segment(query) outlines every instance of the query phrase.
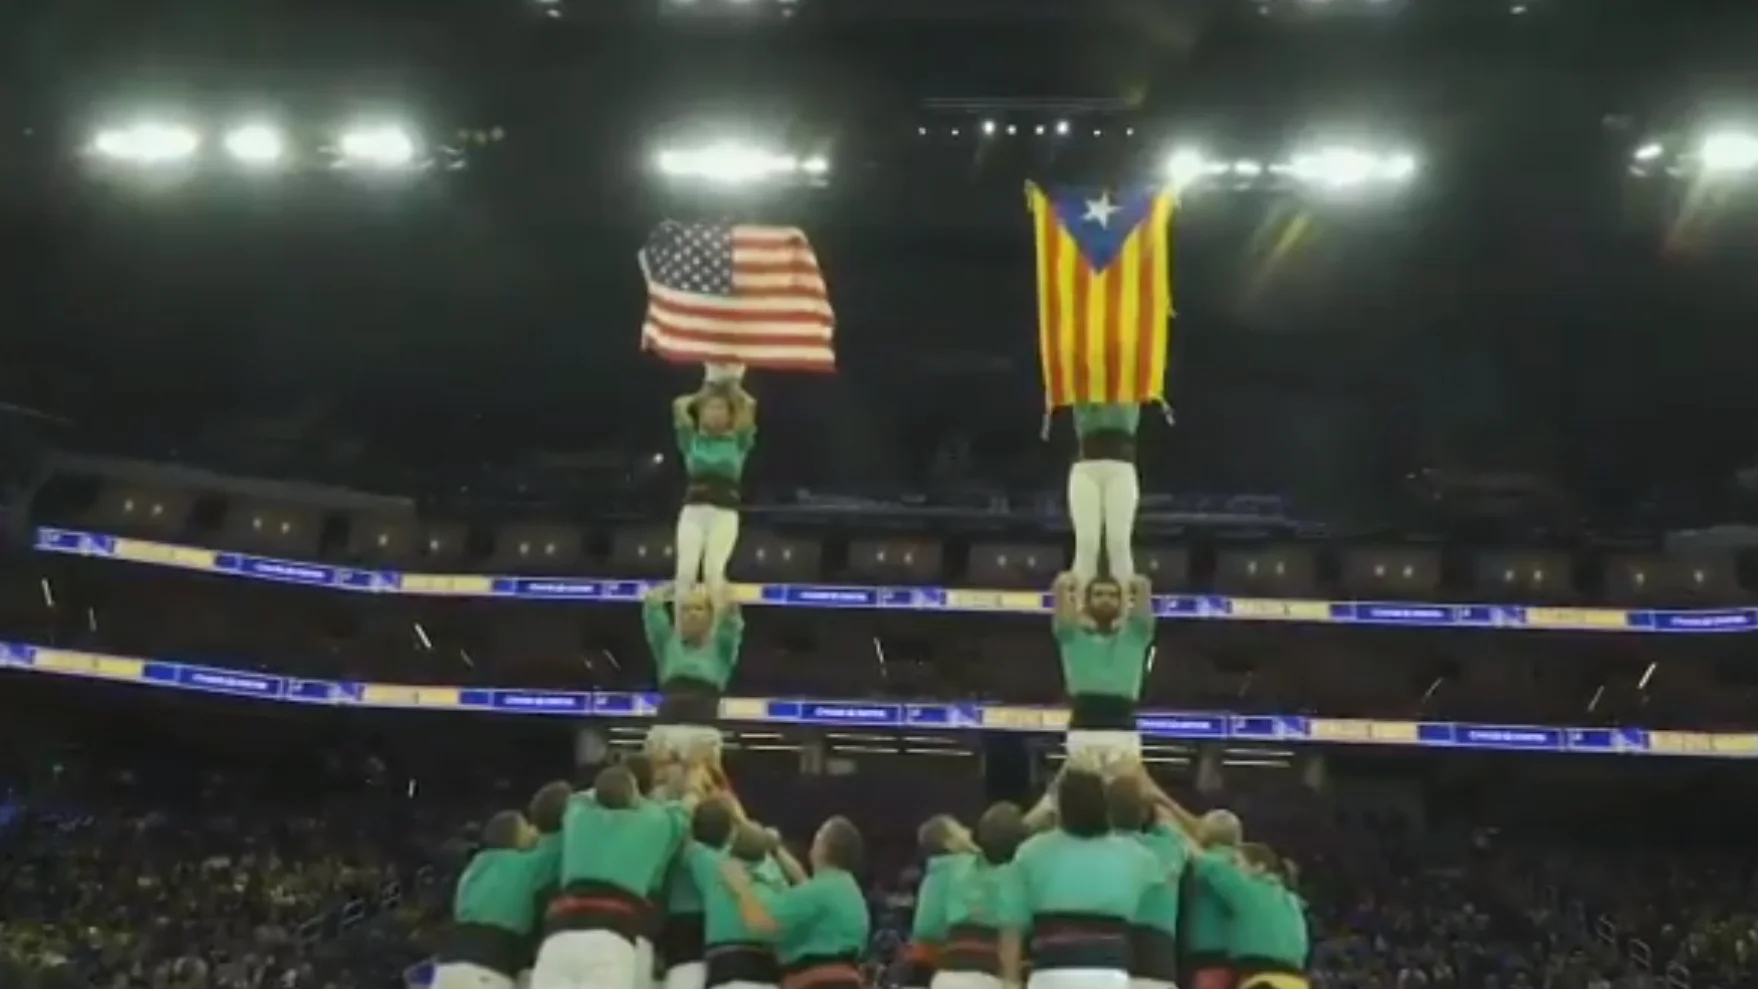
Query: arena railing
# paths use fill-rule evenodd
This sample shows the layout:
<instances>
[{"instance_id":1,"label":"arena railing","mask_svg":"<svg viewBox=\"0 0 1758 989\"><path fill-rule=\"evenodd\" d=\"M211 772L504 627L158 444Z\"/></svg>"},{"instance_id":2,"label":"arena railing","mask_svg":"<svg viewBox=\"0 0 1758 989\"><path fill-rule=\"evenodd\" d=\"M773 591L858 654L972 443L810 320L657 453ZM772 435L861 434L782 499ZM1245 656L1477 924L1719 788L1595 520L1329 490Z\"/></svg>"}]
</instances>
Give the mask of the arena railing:
<instances>
[{"instance_id":1,"label":"arena railing","mask_svg":"<svg viewBox=\"0 0 1758 989\"><path fill-rule=\"evenodd\" d=\"M141 565L187 570L240 579L370 594L616 603L636 603L657 581L634 577L592 578L413 572L349 567L45 527L36 531L34 546L41 552L116 560ZM1503 604L1251 598L1216 594L1162 594L1154 596L1155 615L1166 620L1282 622L1378 626L1580 631L1649 634L1715 634L1758 631L1758 607L1695 609L1634 609ZM919 612L1049 614L1052 605L1047 591L900 586L763 583L736 586L739 603L753 606L810 609Z\"/></svg>"},{"instance_id":2,"label":"arena railing","mask_svg":"<svg viewBox=\"0 0 1758 989\"><path fill-rule=\"evenodd\" d=\"M422 710L617 720L650 720L657 715L659 696L652 692L547 691L518 688L463 687L307 679L163 660L0 642L0 670L98 680L262 701L340 708ZM1402 746L1434 749L1758 759L1758 732L1688 732L1622 727L1509 725L1201 712L1146 711L1137 718L1143 737L1194 742L1268 742L1283 744ZM1062 734L1068 730L1069 712L1063 708L968 702L888 702L807 698L729 697L721 701L720 717L725 723L939 732L1006 731Z\"/></svg>"}]
</instances>

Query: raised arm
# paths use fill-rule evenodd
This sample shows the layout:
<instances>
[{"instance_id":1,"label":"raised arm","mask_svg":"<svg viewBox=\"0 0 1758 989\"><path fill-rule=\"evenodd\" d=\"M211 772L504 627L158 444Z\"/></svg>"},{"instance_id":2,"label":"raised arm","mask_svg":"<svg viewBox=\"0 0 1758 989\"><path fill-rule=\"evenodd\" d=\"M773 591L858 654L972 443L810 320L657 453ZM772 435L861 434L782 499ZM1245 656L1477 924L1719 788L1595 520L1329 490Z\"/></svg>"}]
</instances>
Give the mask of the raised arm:
<instances>
[{"instance_id":1,"label":"raised arm","mask_svg":"<svg viewBox=\"0 0 1758 989\"><path fill-rule=\"evenodd\" d=\"M674 588L670 583L655 586L644 595L642 613L644 632L650 649L656 661L662 660L673 635L672 603L674 596Z\"/></svg>"},{"instance_id":2,"label":"raised arm","mask_svg":"<svg viewBox=\"0 0 1758 989\"><path fill-rule=\"evenodd\" d=\"M810 877L809 872L787 848L777 831L771 828L765 830L772 843L771 855L786 877L790 884L796 885L806 882Z\"/></svg>"},{"instance_id":3,"label":"raised arm","mask_svg":"<svg viewBox=\"0 0 1758 989\"><path fill-rule=\"evenodd\" d=\"M1152 623L1155 618L1154 605L1150 581L1147 577L1139 575L1131 579L1128 589L1129 595L1129 614L1132 619Z\"/></svg>"},{"instance_id":4,"label":"raised arm","mask_svg":"<svg viewBox=\"0 0 1758 989\"><path fill-rule=\"evenodd\" d=\"M751 878L741 863L728 859L720 862L720 876L737 901L739 912L742 920L751 930L763 935L774 935L780 926L758 896Z\"/></svg>"},{"instance_id":5,"label":"raised arm","mask_svg":"<svg viewBox=\"0 0 1758 989\"><path fill-rule=\"evenodd\" d=\"M757 400L739 384L734 384L728 393L733 414L733 426L736 433L747 434L752 432L756 429Z\"/></svg>"},{"instance_id":6,"label":"raised arm","mask_svg":"<svg viewBox=\"0 0 1758 989\"><path fill-rule=\"evenodd\" d=\"M725 674L728 678L736 668L740 657L745 626L741 608L735 599L731 585L723 584L715 589L713 604L715 620L714 632L716 651Z\"/></svg>"},{"instance_id":7,"label":"raised arm","mask_svg":"<svg viewBox=\"0 0 1758 989\"><path fill-rule=\"evenodd\" d=\"M674 427L679 430L694 430L696 425L694 414L694 406L698 396L696 392L679 396L672 401L672 414Z\"/></svg>"},{"instance_id":8,"label":"raised arm","mask_svg":"<svg viewBox=\"0 0 1758 989\"><path fill-rule=\"evenodd\" d=\"M1024 816L1024 823L1028 829L1035 832L1045 830L1052 826L1056 819L1056 805L1055 798L1062 774L1060 770L1055 778L1054 777L1041 798Z\"/></svg>"},{"instance_id":9,"label":"raised arm","mask_svg":"<svg viewBox=\"0 0 1758 989\"><path fill-rule=\"evenodd\" d=\"M1052 601L1053 625L1059 633L1078 628L1082 615L1081 589L1079 580L1073 572L1068 572L1058 575L1051 587Z\"/></svg>"}]
</instances>

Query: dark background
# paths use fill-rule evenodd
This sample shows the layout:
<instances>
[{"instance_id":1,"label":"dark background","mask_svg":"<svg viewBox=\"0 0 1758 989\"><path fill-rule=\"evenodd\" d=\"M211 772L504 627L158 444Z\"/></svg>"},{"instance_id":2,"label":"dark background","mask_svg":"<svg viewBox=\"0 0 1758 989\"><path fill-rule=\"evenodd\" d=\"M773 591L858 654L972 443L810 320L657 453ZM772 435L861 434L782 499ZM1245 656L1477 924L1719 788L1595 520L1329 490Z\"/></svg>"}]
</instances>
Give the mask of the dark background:
<instances>
[{"instance_id":1,"label":"dark background","mask_svg":"<svg viewBox=\"0 0 1758 989\"><path fill-rule=\"evenodd\" d=\"M1517 472L1566 494L1558 514L1613 528L1720 521L1744 511L1731 479L1753 452L1753 214L1743 192L1631 180L1624 168L1637 143L1751 115L1758 8L1734 2L1492 2L1170 3L803 0L794 17L664 17L657 1L396 3L28 2L11 5L0 30L0 228L7 240L0 397L73 424L47 430L51 442L418 494L461 472L559 454L625 468L664 444L664 399L691 378L636 351L642 290L632 255L661 215L724 215L799 222L819 246L839 315L843 371L833 379L766 377L762 482L843 490L916 490L946 478L1018 491L1060 487L1060 443L1041 444L1031 265L1019 183L1026 177L1121 181L1146 175L1180 140L1264 158L1308 135L1357 135L1412 145L1425 161L1421 181L1394 200L1341 205L1272 194L1193 198L1177 223L1176 430L1148 427L1150 488L1284 494L1308 515L1365 527L1405 516L1413 471ZM162 109L217 127L265 111L312 135L361 111L404 116L432 136L500 129L501 141L469 148L465 170L384 183L305 174L259 183L213 167L174 183L99 176L71 153L94 124ZM656 143L706 123L745 126L831 154L830 187L720 203L670 195L644 168ZM986 115L1029 124L1071 117L1076 138L977 141L972 128ZM994 110L1004 99L1043 101L1041 109Z\"/></svg>"}]
</instances>

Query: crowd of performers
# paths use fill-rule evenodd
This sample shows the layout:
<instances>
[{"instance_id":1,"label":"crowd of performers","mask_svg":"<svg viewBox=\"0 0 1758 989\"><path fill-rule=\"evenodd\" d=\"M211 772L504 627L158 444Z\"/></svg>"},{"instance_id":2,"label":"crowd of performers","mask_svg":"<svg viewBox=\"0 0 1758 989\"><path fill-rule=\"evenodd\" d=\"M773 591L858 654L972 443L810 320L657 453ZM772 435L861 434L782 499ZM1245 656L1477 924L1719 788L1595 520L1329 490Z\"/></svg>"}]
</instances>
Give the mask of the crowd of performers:
<instances>
[{"instance_id":1,"label":"crowd of performers","mask_svg":"<svg viewBox=\"0 0 1758 989\"><path fill-rule=\"evenodd\" d=\"M585 790L560 781L541 788L525 811L499 812L483 826L482 847L459 880L450 939L436 961L435 989L727 989L853 989L860 986L871 921L861 884L863 838L852 821L834 816L818 828L805 864L747 813L720 766L720 702L738 661L745 626L725 573L739 532L739 482L755 440L756 406L736 368L710 368L701 390L674 401L674 423L688 484L677 527L675 581L648 594L643 621L658 673L661 704L644 752L600 771ZM917 901L906 985L934 989L1304 989L1309 934L1292 867L1266 846L1244 843L1240 821L1225 810L1194 818L1153 783L1141 763L1136 708L1154 656L1154 609L1148 581L1134 572L1130 543L1140 491L1134 462L1139 405L1075 405L1078 450L1067 480L1074 564L1053 586L1053 631L1060 649L1070 714L1066 766L1035 808L996 803L969 829L950 817L932 818L920 831L927 863Z\"/></svg>"},{"instance_id":2,"label":"crowd of performers","mask_svg":"<svg viewBox=\"0 0 1758 989\"><path fill-rule=\"evenodd\" d=\"M852 821L833 816L817 830L806 863L797 861L773 832L751 818L708 750L676 758L637 755L599 771L586 791L560 781L539 789L526 811L502 811L487 820L478 852L459 881L449 936L436 961L434 989L857 989L870 939L869 907L861 882L863 837ZM1266 846L1243 843L1241 822L1225 810L1196 818L1161 791L1137 764L1110 772L1067 766L1034 809L998 802L969 829L949 816L933 817L919 831L927 862L918 896L904 985L941 989L1304 989L1309 934L1292 867Z\"/></svg>"}]
</instances>

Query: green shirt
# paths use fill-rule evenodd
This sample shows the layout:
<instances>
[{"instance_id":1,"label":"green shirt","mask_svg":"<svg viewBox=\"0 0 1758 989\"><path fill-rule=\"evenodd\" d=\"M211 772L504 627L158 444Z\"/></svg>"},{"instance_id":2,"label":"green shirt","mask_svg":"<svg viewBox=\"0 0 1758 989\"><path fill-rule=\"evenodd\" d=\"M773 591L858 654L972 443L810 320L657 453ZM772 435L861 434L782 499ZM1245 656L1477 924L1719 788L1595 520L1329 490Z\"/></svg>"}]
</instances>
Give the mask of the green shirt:
<instances>
[{"instance_id":1,"label":"green shirt","mask_svg":"<svg viewBox=\"0 0 1758 989\"><path fill-rule=\"evenodd\" d=\"M754 445L755 427L715 436L702 433L693 426L681 424L676 427L676 439L688 476L693 478L707 476L726 479L735 482L741 479L747 458Z\"/></svg>"},{"instance_id":2,"label":"green shirt","mask_svg":"<svg viewBox=\"0 0 1758 989\"><path fill-rule=\"evenodd\" d=\"M934 943L944 939L949 928L947 896L955 873L975 857L968 853L934 855L929 859L918 890L910 940L917 943Z\"/></svg>"},{"instance_id":3,"label":"green shirt","mask_svg":"<svg viewBox=\"0 0 1758 989\"><path fill-rule=\"evenodd\" d=\"M1070 696L1089 695L1125 698L1132 701L1139 701L1145 675L1148 651L1154 642L1155 617L1132 610L1121 617L1109 634L1088 629L1076 622L1055 620L1052 629L1060 649L1066 691Z\"/></svg>"},{"instance_id":4,"label":"green shirt","mask_svg":"<svg viewBox=\"0 0 1758 989\"><path fill-rule=\"evenodd\" d=\"M523 936L533 933L538 925L540 893L555 883L560 864L560 842L550 835L529 849L490 849L479 852L473 857L460 878L454 898L453 914L455 923L488 925Z\"/></svg>"},{"instance_id":5,"label":"green shirt","mask_svg":"<svg viewBox=\"0 0 1758 989\"><path fill-rule=\"evenodd\" d=\"M626 809L605 809L590 799L578 797L569 801L563 820L561 871L562 885L589 881L607 884L644 900L657 888L688 829L689 816L681 804L643 800Z\"/></svg>"},{"instance_id":6,"label":"green shirt","mask_svg":"<svg viewBox=\"0 0 1758 989\"><path fill-rule=\"evenodd\" d=\"M1177 935L1179 915L1180 882L1187 858L1187 852L1183 840L1165 823L1156 823L1148 829L1126 835L1153 854L1158 865L1158 878L1148 889L1140 904L1134 923L1171 935Z\"/></svg>"},{"instance_id":7,"label":"green shirt","mask_svg":"<svg viewBox=\"0 0 1758 989\"><path fill-rule=\"evenodd\" d=\"M667 912L672 916L705 913L705 902L701 886L688 865L689 850L699 843L687 840L668 868L665 881L664 900Z\"/></svg>"},{"instance_id":8,"label":"green shirt","mask_svg":"<svg viewBox=\"0 0 1758 989\"><path fill-rule=\"evenodd\" d=\"M1133 435L1138 431L1141 409L1138 404L1108 403L1084 403L1071 406L1074 425L1077 435L1083 437L1100 430L1121 430Z\"/></svg>"},{"instance_id":9,"label":"green shirt","mask_svg":"<svg viewBox=\"0 0 1758 989\"><path fill-rule=\"evenodd\" d=\"M807 958L863 955L867 951L870 932L870 917L865 895L853 876L844 871L826 868L820 870L806 882L783 890L759 887L765 905L779 928L774 937L776 957L783 966Z\"/></svg>"},{"instance_id":10,"label":"green shirt","mask_svg":"<svg viewBox=\"0 0 1758 989\"><path fill-rule=\"evenodd\" d=\"M1021 930L1028 928L1034 915L1059 913L1103 916L1131 923L1138 913L1143 896L1154 881L1158 863L1152 854L1132 839L1111 834L1092 838L1077 837L1059 829L1034 835L1019 847L1011 869L1004 875L1008 885L1002 896L1004 925Z\"/></svg>"},{"instance_id":11,"label":"green shirt","mask_svg":"<svg viewBox=\"0 0 1758 989\"><path fill-rule=\"evenodd\" d=\"M675 630L670 602L649 599L643 607L643 620L646 637L656 663L661 684L680 677L702 680L724 690L737 664L745 625L742 616L736 611L720 614L709 634L697 645L687 644Z\"/></svg>"},{"instance_id":12,"label":"green shirt","mask_svg":"<svg viewBox=\"0 0 1758 989\"><path fill-rule=\"evenodd\" d=\"M1015 918L1008 915L1012 862L996 865L977 855L970 855L951 872L944 897L944 919L947 930L963 925L973 925L993 929L1009 927Z\"/></svg>"},{"instance_id":13,"label":"green shirt","mask_svg":"<svg viewBox=\"0 0 1758 989\"><path fill-rule=\"evenodd\" d=\"M1210 878L1213 870L1204 864L1217 858L1227 865L1233 862L1228 852L1211 849L1199 853L1191 858L1183 879L1180 942L1183 952L1225 956L1229 954L1232 921L1230 908L1214 889Z\"/></svg>"},{"instance_id":14,"label":"green shirt","mask_svg":"<svg viewBox=\"0 0 1758 989\"><path fill-rule=\"evenodd\" d=\"M1227 953L1236 963L1247 959L1264 961L1303 971L1309 956L1309 936L1303 901L1276 877L1247 871L1225 855L1204 855L1197 860L1195 869L1227 908L1231 920Z\"/></svg>"},{"instance_id":15,"label":"green shirt","mask_svg":"<svg viewBox=\"0 0 1758 989\"><path fill-rule=\"evenodd\" d=\"M680 860L689 873L696 888L700 890L704 917L705 943L711 945L762 942L762 937L747 926L740 911L739 902L720 874L720 866L725 861L738 861L728 852L692 841L687 843ZM746 866L760 890L771 885L760 874L762 866Z\"/></svg>"}]
</instances>

